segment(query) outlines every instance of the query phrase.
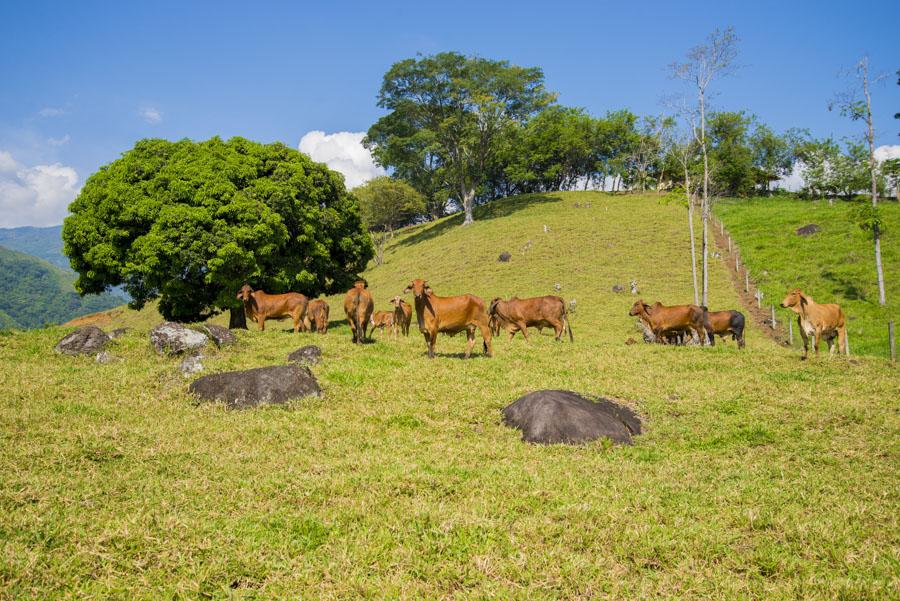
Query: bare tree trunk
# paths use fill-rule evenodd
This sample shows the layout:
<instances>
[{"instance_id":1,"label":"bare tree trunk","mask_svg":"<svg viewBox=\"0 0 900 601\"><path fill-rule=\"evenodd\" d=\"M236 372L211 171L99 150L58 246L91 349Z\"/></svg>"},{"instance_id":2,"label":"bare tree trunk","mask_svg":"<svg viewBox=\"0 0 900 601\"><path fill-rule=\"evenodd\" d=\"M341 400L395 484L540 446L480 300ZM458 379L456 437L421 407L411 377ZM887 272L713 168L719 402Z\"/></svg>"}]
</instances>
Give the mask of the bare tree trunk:
<instances>
[{"instance_id":1,"label":"bare tree trunk","mask_svg":"<svg viewBox=\"0 0 900 601\"><path fill-rule=\"evenodd\" d=\"M702 305L708 307L708 222L710 205L709 200L709 168L707 148L705 136L705 103L704 92L702 88L699 95L700 113L701 139L701 148L703 157L704 169L703 194L701 209L701 218L703 223L702 242Z\"/></svg>"},{"instance_id":2,"label":"bare tree trunk","mask_svg":"<svg viewBox=\"0 0 900 601\"><path fill-rule=\"evenodd\" d=\"M684 172L686 193L688 204L688 215L690 239L691 263L691 268L694 299L694 304L699 306L699 299L697 275L696 247L694 229L694 203L690 188L689 171L687 165L686 161Z\"/></svg>"},{"instance_id":3,"label":"bare tree trunk","mask_svg":"<svg viewBox=\"0 0 900 601\"><path fill-rule=\"evenodd\" d=\"M245 308L242 307L238 308L229 308L229 329L247 329Z\"/></svg>"},{"instance_id":4,"label":"bare tree trunk","mask_svg":"<svg viewBox=\"0 0 900 601\"><path fill-rule=\"evenodd\" d=\"M475 193L475 189L468 189L466 186L461 189L462 200L464 211L464 220L463 225L468 225L474 223L473 210L473 204Z\"/></svg>"},{"instance_id":5,"label":"bare tree trunk","mask_svg":"<svg viewBox=\"0 0 900 601\"><path fill-rule=\"evenodd\" d=\"M878 201L877 180L877 167L875 159L874 134L874 127L871 106L871 100L868 82L868 60L863 63L864 74L863 83L866 100L866 117L868 129L867 133L869 149L869 164L871 180L871 199L874 215L877 216ZM879 295L879 302L882 306L886 304L885 284L882 263L878 222L873 222L873 231L875 258Z\"/></svg>"}]
</instances>

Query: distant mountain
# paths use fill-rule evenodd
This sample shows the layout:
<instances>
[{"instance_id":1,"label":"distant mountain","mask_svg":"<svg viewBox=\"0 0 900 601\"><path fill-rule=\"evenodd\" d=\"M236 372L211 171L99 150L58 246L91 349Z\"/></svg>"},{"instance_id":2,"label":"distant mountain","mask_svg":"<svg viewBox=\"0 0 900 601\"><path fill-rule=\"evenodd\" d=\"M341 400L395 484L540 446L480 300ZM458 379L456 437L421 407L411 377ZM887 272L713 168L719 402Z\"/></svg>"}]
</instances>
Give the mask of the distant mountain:
<instances>
[{"instance_id":1,"label":"distant mountain","mask_svg":"<svg viewBox=\"0 0 900 601\"><path fill-rule=\"evenodd\" d=\"M49 323L63 323L75 317L111 308L126 303L126 299L110 293L80 297L72 286L76 275L44 260L0 246L0 327L36 328Z\"/></svg>"},{"instance_id":2,"label":"distant mountain","mask_svg":"<svg viewBox=\"0 0 900 601\"><path fill-rule=\"evenodd\" d=\"M63 253L63 243L61 237L61 225L46 227L34 227L0 228L0 246L39 258L65 270L72 271L68 259Z\"/></svg>"}]
</instances>

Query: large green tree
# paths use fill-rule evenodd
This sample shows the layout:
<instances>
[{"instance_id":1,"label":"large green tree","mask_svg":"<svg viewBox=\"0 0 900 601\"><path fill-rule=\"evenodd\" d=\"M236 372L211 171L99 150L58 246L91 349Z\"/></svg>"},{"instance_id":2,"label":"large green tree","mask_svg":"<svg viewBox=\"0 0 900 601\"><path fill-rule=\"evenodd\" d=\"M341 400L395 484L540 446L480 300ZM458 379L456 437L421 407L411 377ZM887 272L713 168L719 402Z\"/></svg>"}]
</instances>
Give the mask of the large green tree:
<instances>
[{"instance_id":1,"label":"large green tree","mask_svg":"<svg viewBox=\"0 0 900 601\"><path fill-rule=\"evenodd\" d=\"M748 138L752 118L742 112L717 112L709 116L708 131L711 182L717 193L726 196L747 196L753 192L757 181L751 149Z\"/></svg>"},{"instance_id":2,"label":"large green tree","mask_svg":"<svg viewBox=\"0 0 900 601\"><path fill-rule=\"evenodd\" d=\"M343 177L283 144L258 144L242 138L213 139L203 142L144 139L118 159L91 176L70 208L71 215L65 220L62 235L72 267L79 275L75 287L82 294L101 292L111 286L124 285L136 309L158 297L160 311L166 319L191 322L204 319L223 309L232 309L232 327L244 325L236 291L245 281L274 294L292 290L312 296L335 292L349 285L373 255L372 242L362 223L356 199L345 191Z\"/></svg>"},{"instance_id":3,"label":"large green tree","mask_svg":"<svg viewBox=\"0 0 900 601\"><path fill-rule=\"evenodd\" d=\"M408 223L426 210L425 198L407 182L385 176L370 180L360 187L354 190L354 195L358 198L364 222L371 231L376 250L376 264L382 264L384 248L388 239L393 237L394 229Z\"/></svg>"},{"instance_id":4,"label":"large green tree","mask_svg":"<svg viewBox=\"0 0 900 601\"><path fill-rule=\"evenodd\" d=\"M365 142L381 165L393 168L399 175L414 174L410 180L414 185L437 178L449 188L465 212L464 224L473 223L473 207L476 194L486 181L501 134L506 127L522 123L554 100L554 95L544 90L542 69L519 67L509 63L446 52L430 56L407 59L394 64L384 76L378 99L378 106L389 111L369 131ZM427 197L431 190L419 189Z\"/></svg>"}]
</instances>

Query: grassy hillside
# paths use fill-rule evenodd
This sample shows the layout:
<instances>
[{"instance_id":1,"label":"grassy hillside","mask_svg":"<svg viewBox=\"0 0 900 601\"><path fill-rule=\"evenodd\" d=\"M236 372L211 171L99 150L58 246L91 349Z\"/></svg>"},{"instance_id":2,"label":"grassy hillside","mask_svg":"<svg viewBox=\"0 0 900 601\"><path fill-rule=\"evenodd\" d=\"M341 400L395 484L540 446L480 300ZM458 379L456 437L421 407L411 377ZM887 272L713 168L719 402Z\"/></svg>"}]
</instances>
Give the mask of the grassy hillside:
<instances>
[{"instance_id":1,"label":"grassy hillside","mask_svg":"<svg viewBox=\"0 0 900 601\"><path fill-rule=\"evenodd\" d=\"M74 317L121 305L123 298L110 294L92 295L81 298L73 289L74 275L35 257L0 247L0 327L36 328L49 323L63 323Z\"/></svg>"},{"instance_id":2,"label":"grassy hillside","mask_svg":"<svg viewBox=\"0 0 900 601\"><path fill-rule=\"evenodd\" d=\"M853 223L854 204L843 202L829 203L770 198L749 200L727 200L717 204L716 211L739 246L753 278L765 295L765 302L779 304L789 289L800 287L818 302L840 304L849 319L849 337L852 353L889 356L887 321L894 319L900 328L900 204L893 202L882 203L882 210L886 225L882 241L883 268L886 280L887 306L879 306L873 246L870 236ZM795 230L809 224L817 224L822 231L808 236L797 235Z\"/></svg>"},{"instance_id":3,"label":"grassy hillside","mask_svg":"<svg viewBox=\"0 0 900 601\"><path fill-rule=\"evenodd\" d=\"M799 362L798 355L751 329L744 352L730 344L707 348L626 345L628 337L641 338L627 312L635 297L611 293L611 285L637 279L644 299L683 302L691 298L684 210L646 198L576 193L514 198L479 211L475 225L460 229L457 217L398 235L383 264L366 273L380 309L414 277L426 277L438 294L523 295L552 292L556 283L578 306L573 322L575 343L554 343L549 336L495 340L495 357L461 360L465 337L439 338L437 359L427 360L421 335L353 347L337 298L331 299L333 327L327 336L289 334L287 323L241 334L238 347L211 353L205 362L211 372L281 363L300 344L321 344L325 363L313 368L324 388L325 397L274 408L237 412L193 403L174 361L152 356L142 321L152 314L121 313L136 327L110 349L124 360L106 365L54 355L50 347L69 329L55 328L0 337L0 385L9 392L0 412L0 595L16 598L83 597L394 598L887 598L896 595L898 426L900 385L895 368L872 357ZM622 399L645 418L646 431L631 448L598 443L577 447L528 445L499 421L500 408L538 388L563 388ZM712 265L712 306L731 307L737 302L722 265ZM510 264L495 261L503 249L514 254Z\"/></svg>"},{"instance_id":4,"label":"grassy hillside","mask_svg":"<svg viewBox=\"0 0 900 601\"><path fill-rule=\"evenodd\" d=\"M57 267L67 271L71 270L68 259L63 253L63 244L61 236L62 225L43 227L28 226L13 228L0 228L0 246L39 258Z\"/></svg>"}]
</instances>

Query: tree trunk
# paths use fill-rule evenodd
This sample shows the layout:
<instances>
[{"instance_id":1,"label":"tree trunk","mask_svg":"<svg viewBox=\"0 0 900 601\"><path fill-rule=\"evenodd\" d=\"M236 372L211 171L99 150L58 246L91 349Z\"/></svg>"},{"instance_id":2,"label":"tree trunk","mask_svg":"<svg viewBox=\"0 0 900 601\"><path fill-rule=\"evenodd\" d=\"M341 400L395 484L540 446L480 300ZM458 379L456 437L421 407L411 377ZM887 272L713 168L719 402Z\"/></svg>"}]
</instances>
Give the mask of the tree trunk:
<instances>
[{"instance_id":1,"label":"tree trunk","mask_svg":"<svg viewBox=\"0 0 900 601\"><path fill-rule=\"evenodd\" d=\"M245 308L242 307L238 308L229 308L229 329L247 329Z\"/></svg>"},{"instance_id":2,"label":"tree trunk","mask_svg":"<svg viewBox=\"0 0 900 601\"><path fill-rule=\"evenodd\" d=\"M464 220L463 225L468 225L474 223L473 210L473 203L476 190L463 187L461 191L464 211Z\"/></svg>"},{"instance_id":3,"label":"tree trunk","mask_svg":"<svg viewBox=\"0 0 900 601\"><path fill-rule=\"evenodd\" d=\"M701 216L703 224L702 241L702 306L708 306L708 234L709 200L709 169L708 156L705 135L705 99L702 89L699 94L700 112L701 138L701 147L703 158L704 169L703 196L701 208Z\"/></svg>"},{"instance_id":4,"label":"tree trunk","mask_svg":"<svg viewBox=\"0 0 900 601\"><path fill-rule=\"evenodd\" d=\"M695 244L695 237L693 225L694 209L694 204L690 188L689 171L687 167L687 163L685 163L685 186L688 205L689 228L690 238L691 266L692 280L694 296L694 304L699 305L699 298L697 276L697 266Z\"/></svg>"},{"instance_id":5,"label":"tree trunk","mask_svg":"<svg viewBox=\"0 0 900 601\"><path fill-rule=\"evenodd\" d=\"M871 199L873 210L873 217L877 217L878 200L877 191L877 167L874 152L874 127L871 106L871 101L868 83L868 61L864 65L864 73L863 82L866 101L866 111L868 129L867 133L869 148L869 162L871 181ZM879 304L883 306L886 304L885 284L882 263L880 243L880 234L877 221L873 225L873 232L876 268L879 296Z\"/></svg>"}]
</instances>

